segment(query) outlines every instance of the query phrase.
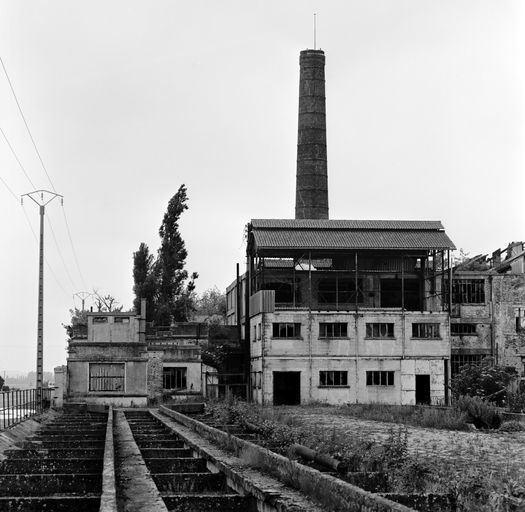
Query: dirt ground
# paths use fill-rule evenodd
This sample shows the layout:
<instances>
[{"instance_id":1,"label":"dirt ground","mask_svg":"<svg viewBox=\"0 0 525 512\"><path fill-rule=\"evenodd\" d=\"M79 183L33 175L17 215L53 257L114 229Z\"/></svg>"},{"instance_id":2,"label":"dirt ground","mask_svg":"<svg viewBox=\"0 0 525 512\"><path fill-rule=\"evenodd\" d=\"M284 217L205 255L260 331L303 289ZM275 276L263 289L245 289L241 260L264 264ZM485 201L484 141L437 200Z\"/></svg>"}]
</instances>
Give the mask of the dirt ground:
<instances>
[{"instance_id":1,"label":"dirt ground","mask_svg":"<svg viewBox=\"0 0 525 512\"><path fill-rule=\"evenodd\" d=\"M486 470L500 472L514 465L519 465L525 482L525 432L516 433L490 432L462 432L406 426L409 453L430 461L442 460L459 467L477 466ZM346 435L380 442L388 438L392 429L397 430L400 424L357 419L353 417L337 414L337 407L302 407L282 406L275 409L299 419L302 423L315 428L326 430L328 434L335 430Z\"/></svg>"}]
</instances>

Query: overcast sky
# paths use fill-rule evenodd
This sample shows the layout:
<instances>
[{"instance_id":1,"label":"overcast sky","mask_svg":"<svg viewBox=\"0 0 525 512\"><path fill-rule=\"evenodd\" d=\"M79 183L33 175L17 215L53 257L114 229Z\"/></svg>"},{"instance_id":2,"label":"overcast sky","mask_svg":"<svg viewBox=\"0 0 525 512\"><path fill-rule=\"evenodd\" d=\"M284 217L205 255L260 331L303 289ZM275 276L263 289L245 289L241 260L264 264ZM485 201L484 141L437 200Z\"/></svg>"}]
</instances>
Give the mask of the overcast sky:
<instances>
[{"instance_id":1,"label":"overcast sky","mask_svg":"<svg viewBox=\"0 0 525 512\"><path fill-rule=\"evenodd\" d=\"M525 240L523 203L525 147L525 6L521 0L456 0L230 1L0 0L0 52L53 185L50 184L34 151L6 79L0 68L0 124L31 180L26 178L1 135L0 145L0 235L0 372L29 371L36 367L38 247L27 220L38 233L38 207L27 200L22 208L14 196L53 186L64 198L64 208L56 200L47 207L46 236L44 368L49 371L66 360L64 323L68 322L75 292L96 290L114 295L127 309L132 305L132 253L145 241L155 253L159 245L158 230L168 201L182 183L188 187L189 207L180 224L189 254L186 268L199 273L198 292L216 285L222 290L234 279L236 262L244 263L243 228L251 218L290 218L294 217L299 51L313 46L312 18L317 11L317 43L326 53L328 155L330 219L440 219L454 243L472 255L491 252L513 240Z\"/></svg>"}]
</instances>

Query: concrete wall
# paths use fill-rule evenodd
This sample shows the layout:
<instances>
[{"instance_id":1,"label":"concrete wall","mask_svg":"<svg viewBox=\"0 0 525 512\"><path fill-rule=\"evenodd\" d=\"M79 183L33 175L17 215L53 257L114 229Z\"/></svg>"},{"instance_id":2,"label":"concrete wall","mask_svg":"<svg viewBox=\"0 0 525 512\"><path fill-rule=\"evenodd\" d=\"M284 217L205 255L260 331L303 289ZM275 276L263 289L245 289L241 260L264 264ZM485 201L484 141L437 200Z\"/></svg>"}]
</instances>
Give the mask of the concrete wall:
<instances>
[{"instance_id":1,"label":"concrete wall","mask_svg":"<svg viewBox=\"0 0 525 512\"><path fill-rule=\"evenodd\" d=\"M442 403L445 397L445 362L450 356L450 345L448 313L423 313L380 310L364 310L357 313L339 313L296 311L262 313L251 318L251 332L252 390L254 400L259 403L273 403L273 372L300 372L300 403L316 401L336 404L378 402L396 404L415 404L415 375L430 375L430 396L432 403ZM440 339L421 339L412 337L412 322L440 324ZM394 323L394 337L385 339L371 339L366 336L366 323ZM273 322L301 323L301 332L298 338L273 338ZM347 371L347 386L321 387L320 371ZM332 323L347 323L347 336L339 338L320 338L319 322ZM366 371L394 371L394 386L367 385Z\"/></svg>"},{"instance_id":2,"label":"concrete wall","mask_svg":"<svg viewBox=\"0 0 525 512\"><path fill-rule=\"evenodd\" d=\"M68 391L68 397L72 399L82 399L89 402L111 404L117 405L114 399L134 399L137 401L147 396L147 361L145 358L141 360L127 361L114 359L110 362L117 363L122 362L125 366L124 391L89 391L89 367L90 363L99 363L101 360L68 360L68 367L69 382Z\"/></svg>"},{"instance_id":3,"label":"concrete wall","mask_svg":"<svg viewBox=\"0 0 525 512\"><path fill-rule=\"evenodd\" d=\"M139 320L133 313L88 313L87 317L88 325L88 341L93 342L139 342ZM104 319L104 322L96 321Z\"/></svg>"}]
</instances>

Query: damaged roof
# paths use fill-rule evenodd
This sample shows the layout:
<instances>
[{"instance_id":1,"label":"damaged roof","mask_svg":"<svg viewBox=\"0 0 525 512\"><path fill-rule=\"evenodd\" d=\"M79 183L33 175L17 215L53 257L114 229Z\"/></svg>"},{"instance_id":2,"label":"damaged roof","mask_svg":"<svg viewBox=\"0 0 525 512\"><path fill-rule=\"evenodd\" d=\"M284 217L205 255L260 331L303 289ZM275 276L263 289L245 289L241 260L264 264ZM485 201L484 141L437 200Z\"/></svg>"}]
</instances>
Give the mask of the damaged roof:
<instances>
[{"instance_id":1,"label":"damaged roof","mask_svg":"<svg viewBox=\"0 0 525 512\"><path fill-rule=\"evenodd\" d=\"M342 250L346 249L411 250L438 250L455 249L454 244L446 234L440 221L360 220L296 219L253 219L249 226L251 248L256 252L275 250Z\"/></svg>"}]
</instances>

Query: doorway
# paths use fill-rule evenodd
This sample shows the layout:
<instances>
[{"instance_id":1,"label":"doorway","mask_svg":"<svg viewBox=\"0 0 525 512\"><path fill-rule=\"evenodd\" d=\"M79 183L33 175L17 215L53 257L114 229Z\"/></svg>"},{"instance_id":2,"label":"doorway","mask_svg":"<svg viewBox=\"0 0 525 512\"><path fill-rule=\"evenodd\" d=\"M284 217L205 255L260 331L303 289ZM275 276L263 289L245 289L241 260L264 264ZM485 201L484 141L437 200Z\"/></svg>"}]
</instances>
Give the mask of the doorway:
<instances>
[{"instance_id":1,"label":"doorway","mask_svg":"<svg viewBox=\"0 0 525 512\"><path fill-rule=\"evenodd\" d=\"M430 390L430 375L415 375L416 395L416 404L430 405L431 401Z\"/></svg>"},{"instance_id":2,"label":"doorway","mask_svg":"<svg viewBox=\"0 0 525 512\"><path fill-rule=\"evenodd\" d=\"M277 372L273 371L273 405L296 405L300 404L300 372Z\"/></svg>"}]
</instances>

